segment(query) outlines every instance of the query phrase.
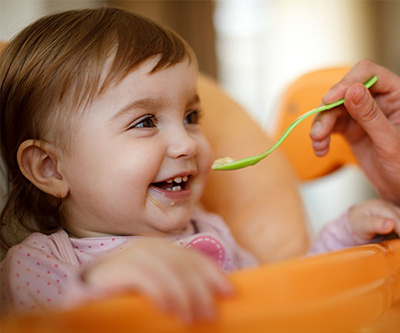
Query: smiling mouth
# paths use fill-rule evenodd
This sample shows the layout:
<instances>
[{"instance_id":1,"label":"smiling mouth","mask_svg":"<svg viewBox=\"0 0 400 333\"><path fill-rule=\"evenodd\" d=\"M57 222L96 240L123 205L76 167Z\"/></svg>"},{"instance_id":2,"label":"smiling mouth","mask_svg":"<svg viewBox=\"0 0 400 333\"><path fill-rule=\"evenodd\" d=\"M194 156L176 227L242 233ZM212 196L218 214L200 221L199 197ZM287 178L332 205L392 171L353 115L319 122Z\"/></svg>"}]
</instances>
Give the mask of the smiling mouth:
<instances>
[{"instance_id":1,"label":"smiling mouth","mask_svg":"<svg viewBox=\"0 0 400 333\"><path fill-rule=\"evenodd\" d=\"M176 177L173 179L161 182L153 183L151 185L160 189L173 192L182 191L188 188L188 181L190 177L191 176L184 176L182 177Z\"/></svg>"}]
</instances>

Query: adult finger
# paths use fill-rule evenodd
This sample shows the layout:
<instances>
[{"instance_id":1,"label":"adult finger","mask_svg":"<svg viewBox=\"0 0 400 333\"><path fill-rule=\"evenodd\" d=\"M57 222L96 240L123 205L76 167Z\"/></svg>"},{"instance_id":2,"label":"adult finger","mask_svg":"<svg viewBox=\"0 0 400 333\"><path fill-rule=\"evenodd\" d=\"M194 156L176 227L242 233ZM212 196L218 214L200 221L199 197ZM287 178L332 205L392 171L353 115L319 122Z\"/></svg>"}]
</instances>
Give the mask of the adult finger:
<instances>
[{"instance_id":1,"label":"adult finger","mask_svg":"<svg viewBox=\"0 0 400 333\"><path fill-rule=\"evenodd\" d=\"M345 76L338 82L323 96L322 101L325 105L336 101L342 98L349 86L355 83L364 83L373 76L378 76L378 81L369 90L374 93L384 94L388 93L394 89L394 86L398 85L399 79L395 74L384 68L368 60L361 60L355 64Z\"/></svg>"},{"instance_id":2,"label":"adult finger","mask_svg":"<svg viewBox=\"0 0 400 333\"><path fill-rule=\"evenodd\" d=\"M399 145L399 141L394 140L400 137L396 127L392 125L385 115L380 109L368 90L365 86L359 83L353 83L347 90L345 94L345 106L351 116L365 131L371 139L373 143L373 145L384 151L388 150L392 152L394 148L393 145Z\"/></svg>"},{"instance_id":3,"label":"adult finger","mask_svg":"<svg viewBox=\"0 0 400 333\"><path fill-rule=\"evenodd\" d=\"M346 124L342 121L343 117L346 113L344 107L339 107L329 111L317 114L313 121L309 135L312 141L312 146L314 153L318 156L324 156L329 150L330 139L330 135L335 132L343 130Z\"/></svg>"}]
</instances>

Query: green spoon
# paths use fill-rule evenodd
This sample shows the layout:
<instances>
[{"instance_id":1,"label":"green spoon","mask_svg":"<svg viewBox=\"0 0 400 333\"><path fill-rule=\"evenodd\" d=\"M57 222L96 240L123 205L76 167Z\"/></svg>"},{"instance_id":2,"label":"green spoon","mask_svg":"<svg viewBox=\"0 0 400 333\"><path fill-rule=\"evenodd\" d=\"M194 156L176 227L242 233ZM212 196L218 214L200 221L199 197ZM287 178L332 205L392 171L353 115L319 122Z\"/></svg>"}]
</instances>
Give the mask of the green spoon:
<instances>
[{"instance_id":1,"label":"green spoon","mask_svg":"<svg viewBox=\"0 0 400 333\"><path fill-rule=\"evenodd\" d=\"M217 170L235 170L240 169L257 164L259 162L269 155L276 149L280 146L280 145L287 137L292 130L302 121L313 114L331 109L344 103L344 99L342 99L337 101L317 108L309 111L304 114L291 123L278 140L267 150L260 154L239 160L235 160L230 157L226 157L215 160L212 166L212 169ZM376 83L378 77L374 76L363 84L369 89L372 85Z\"/></svg>"}]
</instances>

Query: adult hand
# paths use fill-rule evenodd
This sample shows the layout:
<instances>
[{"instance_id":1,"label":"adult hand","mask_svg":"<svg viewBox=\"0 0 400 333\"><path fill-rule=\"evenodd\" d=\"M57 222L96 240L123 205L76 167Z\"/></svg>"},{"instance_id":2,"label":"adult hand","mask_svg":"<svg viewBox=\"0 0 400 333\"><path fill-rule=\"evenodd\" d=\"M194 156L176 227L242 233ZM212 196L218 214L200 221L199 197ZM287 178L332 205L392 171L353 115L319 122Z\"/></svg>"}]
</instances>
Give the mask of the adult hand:
<instances>
[{"instance_id":1,"label":"adult hand","mask_svg":"<svg viewBox=\"0 0 400 333\"><path fill-rule=\"evenodd\" d=\"M84 273L83 278L85 282L106 294L113 294L130 290L140 292L161 310L175 315L187 322L198 320L208 320L215 317L215 296L230 296L233 292L232 286L226 276L216 264L202 254L193 250L175 246L161 239L142 239L124 248L101 259L95 263Z\"/></svg>"},{"instance_id":2,"label":"adult hand","mask_svg":"<svg viewBox=\"0 0 400 333\"><path fill-rule=\"evenodd\" d=\"M395 203L400 204L400 78L392 72L369 61L364 60L357 63L322 99L325 105L344 97L345 101L344 105L327 112L319 114L315 117L310 133L313 148L316 156L325 156L329 150L330 135L335 132L340 133L346 138L359 164L382 197ZM375 74L379 80L368 90L362 84Z\"/></svg>"}]
</instances>

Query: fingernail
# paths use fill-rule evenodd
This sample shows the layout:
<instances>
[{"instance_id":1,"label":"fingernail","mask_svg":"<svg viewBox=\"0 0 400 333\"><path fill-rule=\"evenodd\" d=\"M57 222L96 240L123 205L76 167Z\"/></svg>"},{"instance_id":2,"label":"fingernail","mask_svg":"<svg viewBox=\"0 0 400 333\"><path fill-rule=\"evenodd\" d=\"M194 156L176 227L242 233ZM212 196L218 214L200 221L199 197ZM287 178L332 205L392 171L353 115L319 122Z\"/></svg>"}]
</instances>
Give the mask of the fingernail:
<instances>
[{"instance_id":1,"label":"fingernail","mask_svg":"<svg viewBox=\"0 0 400 333\"><path fill-rule=\"evenodd\" d=\"M311 130L310 131L310 136L314 136L319 134L321 132L322 126L321 122L320 121L316 121L312 126Z\"/></svg>"},{"instance_id":2,"label":"fingernail","mask_svg":"<svg viewBox=\"0 0 400 333\"><path fill-rule=\"evenodd\" d=\"M356 105L360 105L364 104L364 103L366 99L366 90L364 86L360 86L358 90L353 97L353 103Z\"/></svg>"}]
</instances>

